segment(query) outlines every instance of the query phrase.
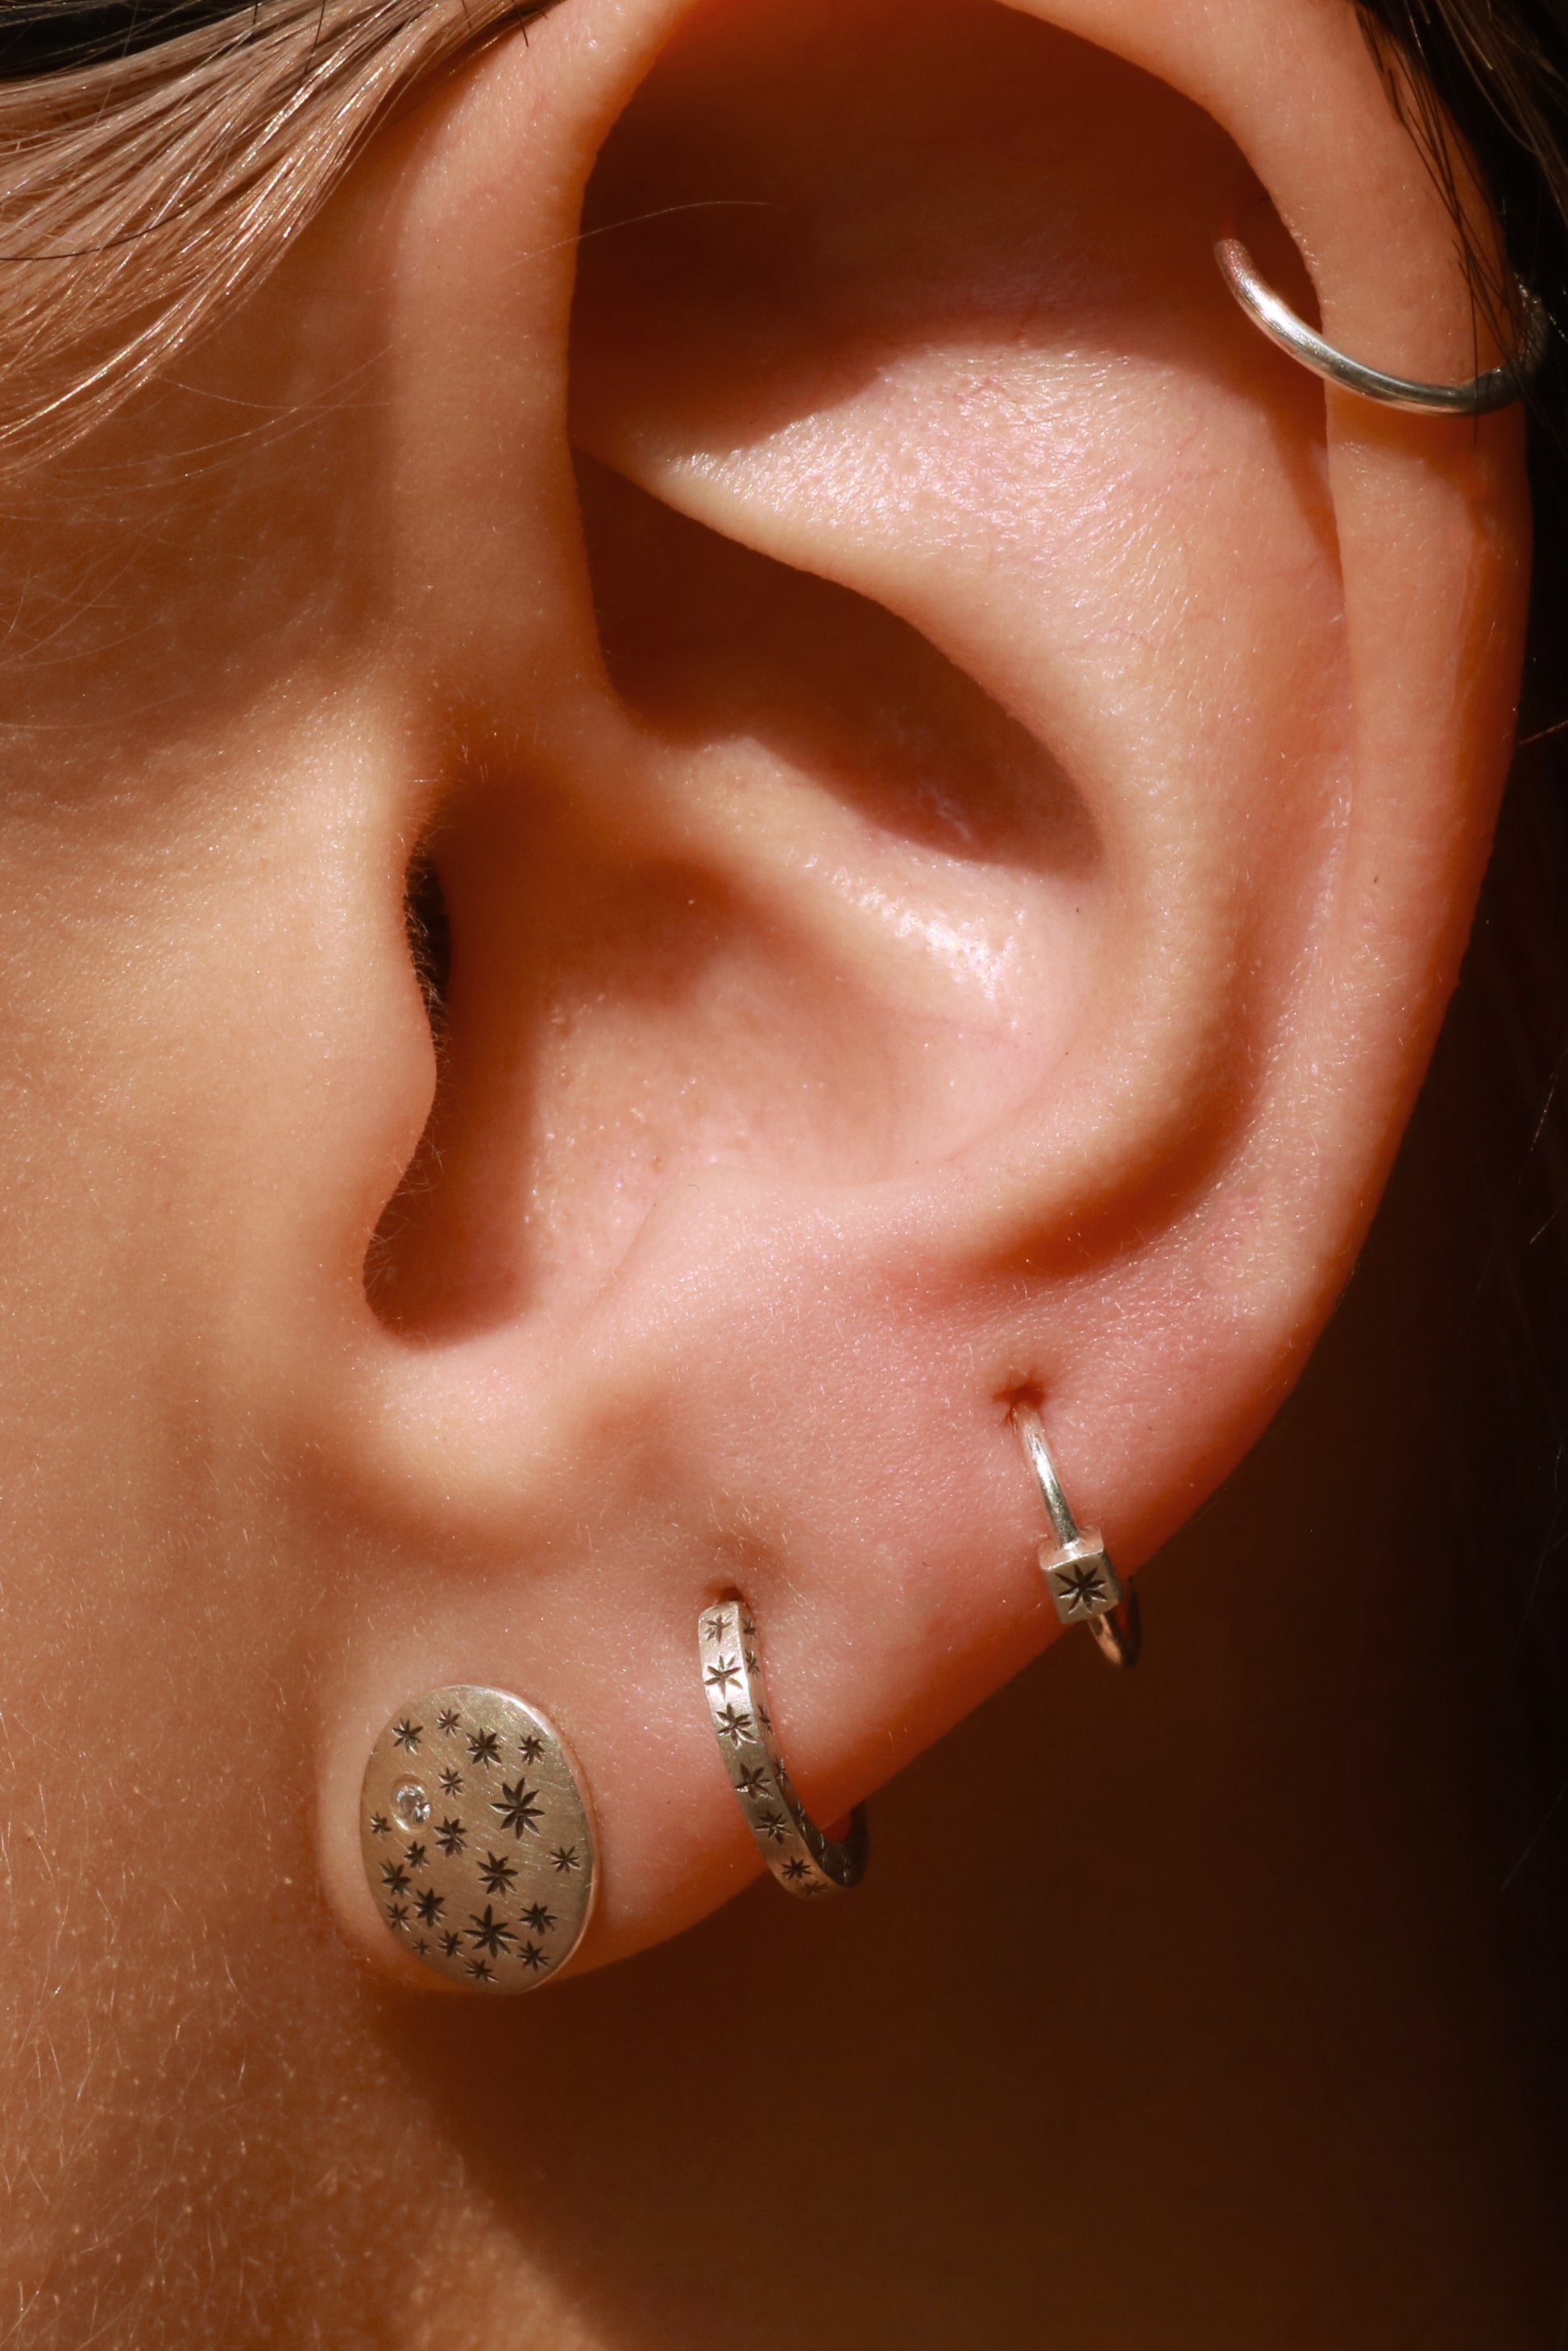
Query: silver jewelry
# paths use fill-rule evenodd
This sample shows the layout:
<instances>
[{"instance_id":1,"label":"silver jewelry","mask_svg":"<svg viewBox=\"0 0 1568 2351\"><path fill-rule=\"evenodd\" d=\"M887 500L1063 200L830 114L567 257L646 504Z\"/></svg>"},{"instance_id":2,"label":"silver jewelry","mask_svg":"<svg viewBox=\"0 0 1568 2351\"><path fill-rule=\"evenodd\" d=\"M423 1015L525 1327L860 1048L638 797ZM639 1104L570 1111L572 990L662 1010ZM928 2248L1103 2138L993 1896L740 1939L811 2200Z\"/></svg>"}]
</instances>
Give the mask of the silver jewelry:
<instances>
[{"instance_id":1,"label":"silver jewelry","mask_svg":"<svg viewBox=\"0 0 1568 2351\"><path fill-rule=\"evenodd\" d=\"M1040 1542L1039 1563L1061 1621L1067 1625L1087 1624L1105 1656L1113 1665L1129 1667L1136 1663L1141 1645L1141 1620L1135 1593L1124 1584L1113 1566L1098 1528L1081 1530L1066 1499L1048 1448L1039 1412L1033 1405L1015 1404L1010 1416L1038 1481L1053 1531L1053 1539Z\"/></svg>"},{"instance_id":2,"label":"silver jewelry","mask_svg":"<svg viewBox=\"0 0 1568 2351\"><path fill-rule=\"evenodd\" d=\"M1509 364L1487 370L1463 383L1433 383L1386 373L1343 354L1307 325L1259 275L1244 243L1228 236L1215 246L1216 259L1234 297L1254 323L1277 346L1321 378L1365 398L1414 413L1477 415L1509 406L1520 399L1542 362L1552 334L1551 323L1538 298L1516 280L1524 330L1518 357Z\"/></svg>"},{"instance_id":3,"label":"silver jewelry","mask_svg":"<svg viewBox=\"0 0 1568 2351\"><path fill-rule=\"evenodd\" d=\"M534 1707L508 1693L481 1687L452 1686L423 1694L399 1710L376 1740L366 1767L361 1799L361 1845L365 1869L380 1915L398 1941L419 1961L469 1989L507 1994L530 1991L560 1971L587 1928L597 1886L593 1830L581 1785L559 1733Z\"/></svg>"},{"instance_id":4,"label":"silver jewelry","mask_svg":"<svg viewBox=\"0 0 1568 2351\"><path fill-rule=\"evenodd\" d=\"M777 1743L758 1651L756 1625L747 1604L736 1594L705 1607L699 1621L699 1653L703 1687L721 1756L747 1824L772 1874L789 1894L809 1897L856 1886L864 1874L869 1841L865 1807L855 1806L847 1836L840 1843L826 1837L800 1805Z\"/></svg>"}]
</instances>

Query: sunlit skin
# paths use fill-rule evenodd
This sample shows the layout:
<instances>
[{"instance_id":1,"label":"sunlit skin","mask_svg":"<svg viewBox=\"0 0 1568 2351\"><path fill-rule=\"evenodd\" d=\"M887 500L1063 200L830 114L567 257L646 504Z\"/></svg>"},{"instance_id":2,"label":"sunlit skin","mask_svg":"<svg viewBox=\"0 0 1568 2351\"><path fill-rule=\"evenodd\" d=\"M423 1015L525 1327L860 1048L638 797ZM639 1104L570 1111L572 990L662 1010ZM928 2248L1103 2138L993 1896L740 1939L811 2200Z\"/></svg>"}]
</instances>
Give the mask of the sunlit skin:
<instances>
[{"instance_id":1,"label":"sunlit skin","mask_svg":"<svg viewBox=\"0 0 1568 2351\"><path fill-rule=\"evenodd\" d=\"M1127 1568L1145 1562L1241 1460L1298 1378L1364 1237L1452 987L1507 763L1529 544L1518 418L1453 426L1332 402L1247 326L1211 262L1230 226L1345 348L1406 374L1464 376L1475 346L1451 226L1339 0L569 0L486 51L386 131L275 278L121 422L10 500L4 793L4 1670L10 2306L18 2344L536 2345L555 2351L967 2344L1526 2346L1537 2303L1514 2077L1442 1969L1447 2078L1342 1952L1385 1910L1389 1982L1421 1977L1427 1911L1345 1835L1311 1885L1295 1764L1261 1815L1228 1807L1267 1744L1266 1672L1323 1774L1383 1769L1408 1732L1398 1664L1365 1746L1343 1732L1363 1670L1316 1614L1298 1464L1357 1433L1404 1364L1392 1310L1226 1509L1156 1572L1166 1657L1115 1683L1083 1636L920 1762L1051 1643L1033 1493L1006 1401L1040 1395L1069 1495ZM518 1690L568 1731L595 1804L603 1888L571 1983L500 2011L434 1980L382 1926L360 1862L355 1796L370 1741L413 1693L471 1680ZM889 1782L866 1892L801 1915L768 1886L681 1942L761 1869L718 1759L695 1665L698 1610L738 1583L766 1629L768 1684L800 1792L824 1823ZM439 1064L403 923L404 876L421 845L440 875L453 940ZM1343 1473L1388 1560L1403 1523L1363 1452ZM1323 2320L1270 2329L1317 2285Z\"/></svg>"}]
</instances>

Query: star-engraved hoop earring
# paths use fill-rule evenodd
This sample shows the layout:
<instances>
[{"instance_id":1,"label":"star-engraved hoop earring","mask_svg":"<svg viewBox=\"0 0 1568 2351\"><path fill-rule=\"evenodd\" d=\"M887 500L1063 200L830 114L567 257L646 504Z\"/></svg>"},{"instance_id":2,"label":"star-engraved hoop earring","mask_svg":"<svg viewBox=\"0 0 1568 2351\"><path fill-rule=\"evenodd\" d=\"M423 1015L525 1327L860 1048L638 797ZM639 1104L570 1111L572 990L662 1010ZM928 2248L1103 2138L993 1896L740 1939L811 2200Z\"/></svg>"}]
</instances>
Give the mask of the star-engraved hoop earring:
<instances>
[{"instance_id":1,"label":"star-engraved hoop earring","mask_svg":"<svg viewBox=\"0 0 1568 2351\"><path fill-rule=\"evenodd\" d=\"M1123 1583L1113 1565L1098 1528L1081 1530L1067 1501L1048 1449L1039 1411L1031 1403L1015 1403L1009 1415L1040 1486L1054 1537L1040 1543L1039 1563L1060 1619L1066 1625L1087 1624L1105 1657L1113 1665L1128 1668L1136 1663L1141 1648L1141 1617L1135 1593Z\"/></svg>"},{"instance_id":2,"label":"star-engraved hoop earring","mask_svg":"<svg viewBox=\"0 0 1568 2351\"><path fill-rule=\"evenodd\" d=\"M361 1791L361 1848L367 1878L383 1922L414 1959L467 1989L501 1993L528 1992L560 1971L586 1931L597 1888L595 1840L585 1792L560 1736L537 1708L511 1693L463 1684L424 1693L394 1714L371 1748Z\"/></svg>"},{"instance_id":3,"label":"star-engraved hoop earring","mask_svg":"<svg viewBox=\"0 0 1568 2351\"><path fill-rule=\"evenodd\" d=\"M808 1898L858 1885L866 1866L869 1835L864 1805L854 1807L847 1836L840 1842L824 1835L800 1806L778 1746L758 1651L757 1625L747 1604L737 1593L705 1607L699 1620L699 1652L703 1687L720 1753L746 1820L770 1871L788 1893Z\"/></svg>"}]
</instances>

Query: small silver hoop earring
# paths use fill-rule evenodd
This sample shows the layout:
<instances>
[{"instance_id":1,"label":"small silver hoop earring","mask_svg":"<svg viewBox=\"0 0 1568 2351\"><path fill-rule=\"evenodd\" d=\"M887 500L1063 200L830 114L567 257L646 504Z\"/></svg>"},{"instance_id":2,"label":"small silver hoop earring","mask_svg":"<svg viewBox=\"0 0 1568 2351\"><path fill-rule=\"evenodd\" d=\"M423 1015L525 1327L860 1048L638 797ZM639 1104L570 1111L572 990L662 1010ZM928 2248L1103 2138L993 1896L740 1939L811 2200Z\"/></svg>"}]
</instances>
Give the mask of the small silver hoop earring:
<instances>
[{"instance_id":1,"label":"small silver hoop earring","mask_svg":"<svg viewBox=\"0 0 1568 2351\"><path fill-rule=\"evenodd\" d=\"M703 1687L721 1756L743 1814L770 1871L788 1893L807 1898L855 1886L864 1874L869 1841L865 1807L854 1808L848 1834L841 1843L825 1836L800 1805L776 1740L758 1651L756 1625L747 1604L736 1594L705 1607L699 1621L699 1649Z\"/></svg>"},{"instance_id":2,"label":"small silver hoop earring","mask_svg":"<svg viewBox=\"0 0 1568 2351\"><path fill-rule=\"evenodd\" d=\"M1141 1618L1135 1593L1124 1585L1113 1566L1098 1528L1081 1530L1064 1495L1048 1448L1039 1411L1032 1404L1020 1402L1012 1406L1011 1418L1038 1481L1053 1531L1053 1540L1040 1542L1038 1560L1058 1614L1064 1626L1086 1623L1109 1663L1128 1668L1136 1663L1141 1648Z\"/></svg>"},{"instance_id":3,"label":"small silver hoop earring","mask_svg":"<svg viewBox=\"0 0 1568 2351\"><path fill-rule=\"evenodd\" d=\"M1474 416L1505 408L1520 399L1542 365L1552 335L1551 324L1540 301L1521 281L1516 282L1523 328L1520 354L1511 363L1485 371L1463 383L1442 384L1405 378L1367 366L1335 349L1305 323L1260 276L1245 244L1234 237L1222 238L1214 248L1218 266L1236 300L1260 331L1294 360L1322 379L1364 398L1414 413Z\"/></svg>"}]
</instances>

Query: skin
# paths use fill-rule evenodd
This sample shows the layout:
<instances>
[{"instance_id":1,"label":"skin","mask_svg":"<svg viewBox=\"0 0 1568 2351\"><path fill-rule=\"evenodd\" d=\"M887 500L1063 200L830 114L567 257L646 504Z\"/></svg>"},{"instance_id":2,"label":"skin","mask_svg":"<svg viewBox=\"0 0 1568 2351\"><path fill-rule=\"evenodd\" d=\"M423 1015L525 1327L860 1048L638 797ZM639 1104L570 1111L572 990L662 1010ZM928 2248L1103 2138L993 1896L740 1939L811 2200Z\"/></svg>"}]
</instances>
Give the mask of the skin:
<instances>
[{"instance_id":1,"label":"skin","mask_svg":"<svg viewBox=\"0 0 1568 2351\"><path fill-rule=\"evenodd\" d=\"M131 413L11 501L4 834L5 1612L11 2341L597 2346L1061 2341L1110 2346L1536 2343L1556 2256L1513 2027L1518 1958L1484 1910L1501 1811L1460 1801L1431 1692L1470 1705L1458 1657L1417 1640L1367 1707L1368 1632L1326 1606L1306 1510L1323 1461L1372 1554L1418 1546L1424 1521L1374 1434L1433 1308L1399 1260L1261 1468L1158 1570L1168 1662L1125 1691L1065 1654L969 1718L1051 1642L1009 1395L1040 1392L1068 1491L1129 1566L1146 1561L1242 1459L1299 1376L1365 1235L1452 988L1507 761L1529 537L1517 418L1449 426L1327 402L1228 304L1208 251L1233 221L1336 340L1406 373L1461 377L1475 359L1452 234L1345 10L1316 0L795 5L574 0L482 55L384 133L274 279ZM370 1740L411 1693L464 1678L518 1688L567 1729L598 1808L604 1892L576 1983L503 2011L436 1988L384 1934L358 1863L354 1798ZM758 1867L713 1752L692 1655L700 1604L738 1581L758 1610L797 1782L823 1820L914 1766L878 1811L878 1889L828 1917L752 1898L682 1943L598 1975L713 1914ZM422 841L441 874L455 946L440 1064L404 935L403 878ZM1420 1791L1408 1836L1350 1801L1365 1787Z\"/></svg>"}]
</instances>

